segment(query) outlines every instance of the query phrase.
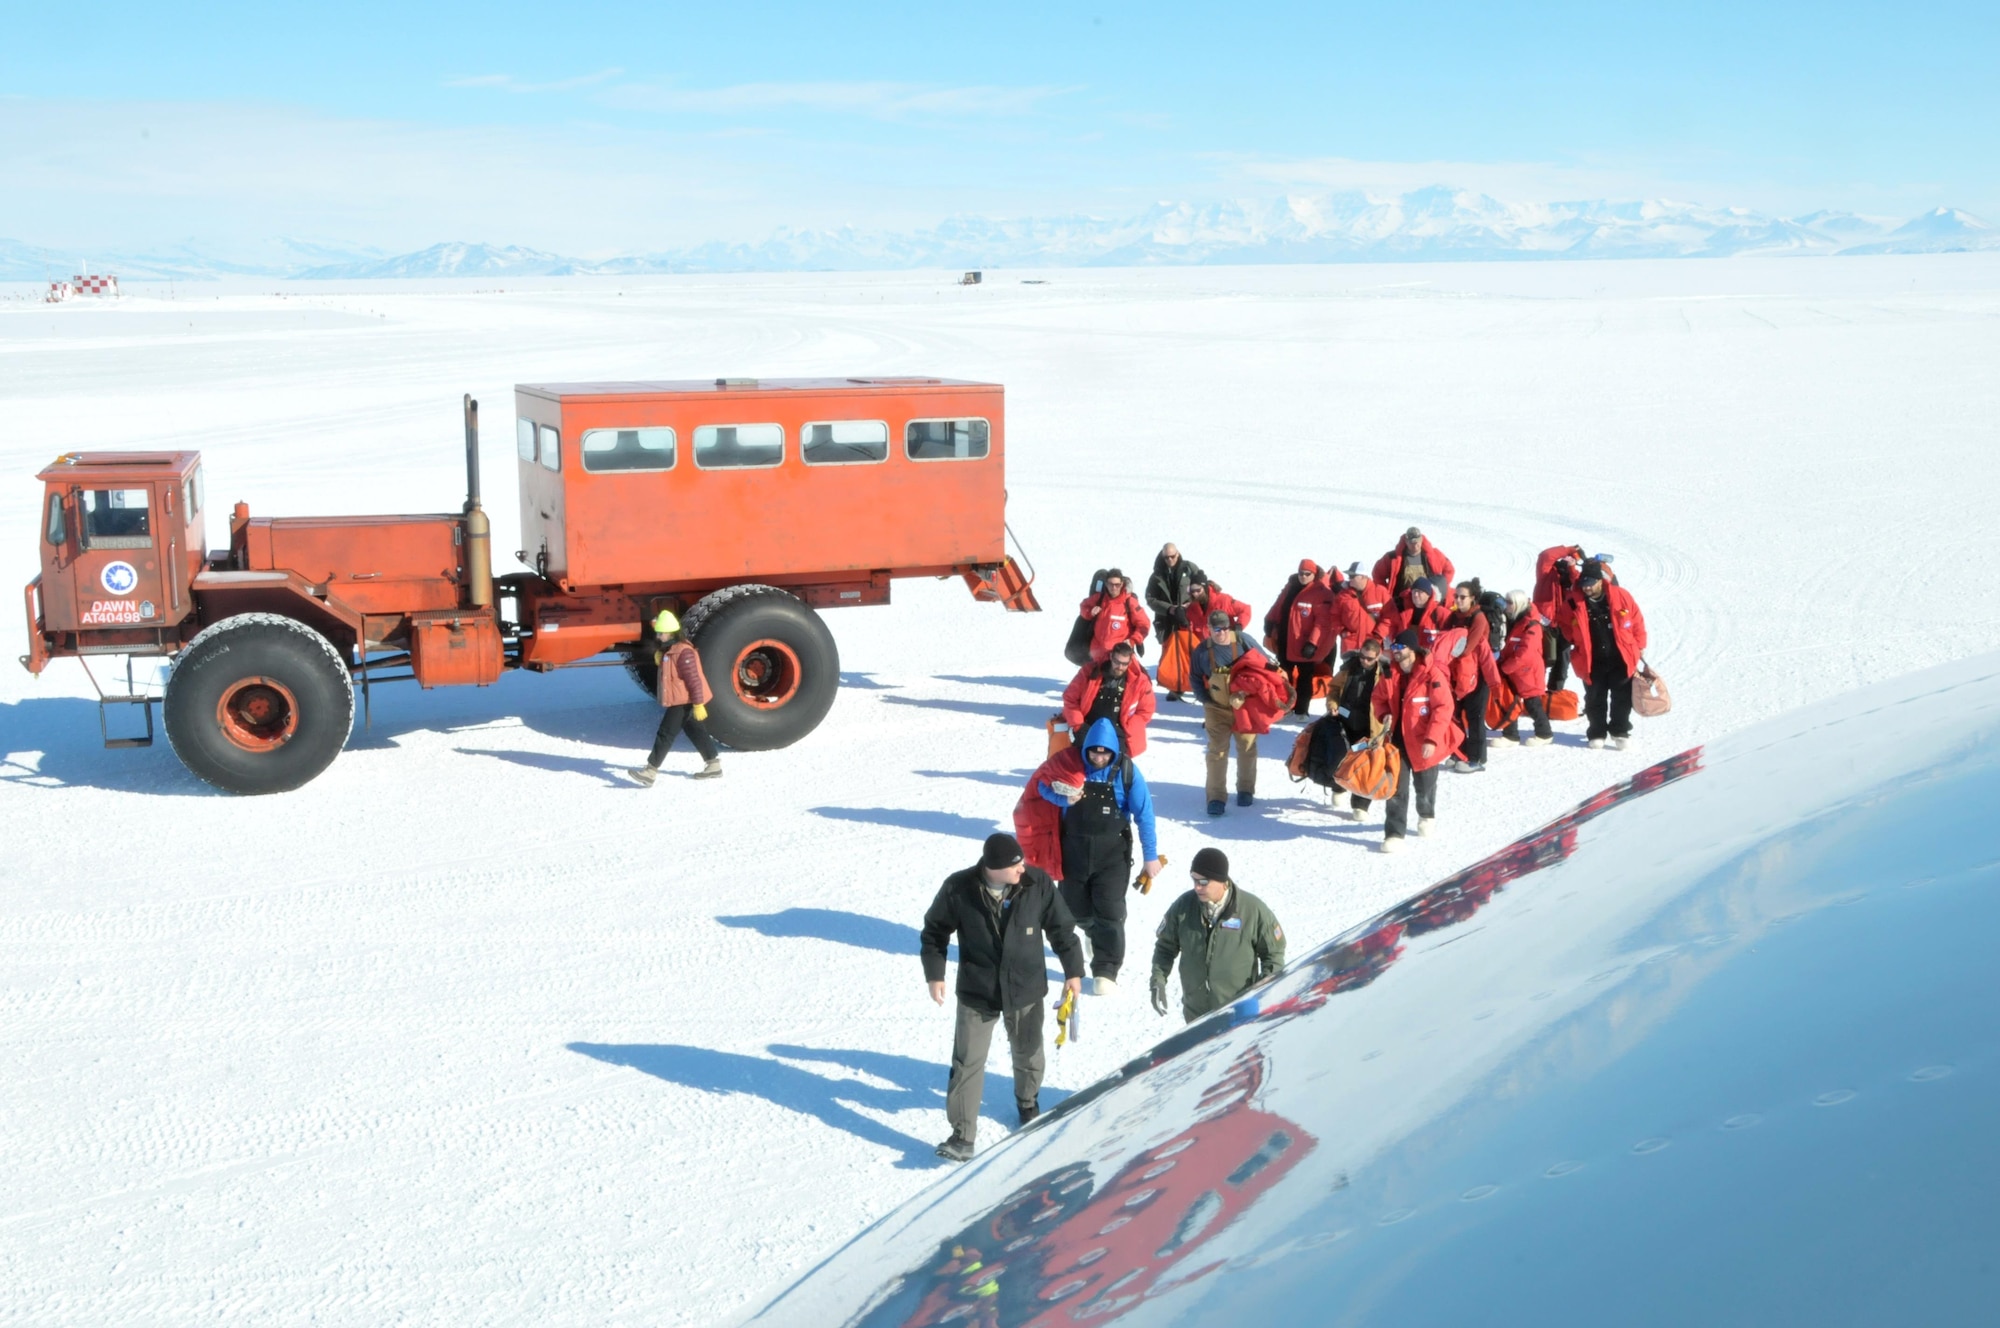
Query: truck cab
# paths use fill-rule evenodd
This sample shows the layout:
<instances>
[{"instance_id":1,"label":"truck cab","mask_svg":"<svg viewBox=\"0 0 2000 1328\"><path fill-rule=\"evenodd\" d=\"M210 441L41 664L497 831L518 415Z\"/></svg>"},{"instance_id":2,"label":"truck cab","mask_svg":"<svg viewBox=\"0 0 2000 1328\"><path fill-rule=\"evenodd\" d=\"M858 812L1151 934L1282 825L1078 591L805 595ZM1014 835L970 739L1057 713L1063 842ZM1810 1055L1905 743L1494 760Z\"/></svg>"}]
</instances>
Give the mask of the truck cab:
<instances>
[{"instance_id":1,"label":"truck cab","mask_svg":"<svg viewBox=\"0 0 2000 1328\"><path fill-rule=\"evenodd\" d=\"M38 475L45 488L40 525L41 574L29 594L39 598L39 620L49 634L89 632L95 645L126 647L158 646L177 638L179 625L193 609L192 581L206 563L204 498L199 453L80 452L63 455Z\"/></svg>"}]
</instances>

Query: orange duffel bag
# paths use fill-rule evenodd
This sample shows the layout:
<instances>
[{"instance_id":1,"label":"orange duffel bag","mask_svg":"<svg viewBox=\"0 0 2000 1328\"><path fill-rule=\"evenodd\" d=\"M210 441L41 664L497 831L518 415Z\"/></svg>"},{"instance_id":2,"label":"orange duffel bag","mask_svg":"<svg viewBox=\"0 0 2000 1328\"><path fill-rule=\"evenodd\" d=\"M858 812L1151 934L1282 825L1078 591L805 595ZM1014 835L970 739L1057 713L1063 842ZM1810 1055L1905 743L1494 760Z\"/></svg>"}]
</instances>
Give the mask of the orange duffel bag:
<instances>
[{"instance_id":1,"label":"orange duffel bag","mask_svg":"<svg viewBox=\"0 0 2000 1328\"><path fill-rule=\"evenodd\" d=\"M1508 683L1502 680L1491 689L1485 719L1488 729L1504 730L1519 717L1523 709L1522 703Z\"/></svg>"},{"instance_id":2,"label":"orange duffel bag","mask_svg":"<svg viewBox=\"0 0 2000 1328\"><path fill-rule=\"evenodd\" d=\"M1383 800L1394 796L1401 774L1401 756L1386 737L1375 742L1355 747L1341 762L1336 773L1336 782L1350 793L1373 800Z\"/></svg>"},{"instance_id":3,"label":"orange duffel bag","mask_svg":"<svg viewBox=\"0 0 2000 1328\"><path fill-rule=\"evenodd\" d=\"M1579 699L1577 693L1567 688L1548 693L1545 698L1545 704L1550 721L1564 721L1577 719L1581 713Z\"/></svg>"},{"instance_id":4,"label":"orange duffel bag","mask_svg":"<svg viewBox=\"0 0 2000 1328\"><path fill-rule=\"evenodd\" d=\"M1075 737L1060 715L1050 716L1046 724L1047 734L1047 756L1052 757L1074 745Z\"/></svg>"},{"instance_id":5,"label":"orange duffel bag","mask_svg":"<svg viewBox=\"0 0 2000 1328\"><path fill-rule=\"evenodd\" d=\"M1156 672L1156 683L1159 688L1171 693L1187 693L1196 690L1192 681L1191 654L1195 642L1192 630L1183 628L1171 632L1166 640Z\"/></svg>"},{"instance_id":6,"label":"orange duffel bag","mask_svg":"<svg viewBox=\"0 0 2000 1328\"><path fill-rule=\"evenodd\" d=\"M1667 713L1671 707L1671 698L1664 680L1642 660L1638 672L1632 680L1632 710L1643 717L1653 717Z\"/></svg>"}]
</instances>

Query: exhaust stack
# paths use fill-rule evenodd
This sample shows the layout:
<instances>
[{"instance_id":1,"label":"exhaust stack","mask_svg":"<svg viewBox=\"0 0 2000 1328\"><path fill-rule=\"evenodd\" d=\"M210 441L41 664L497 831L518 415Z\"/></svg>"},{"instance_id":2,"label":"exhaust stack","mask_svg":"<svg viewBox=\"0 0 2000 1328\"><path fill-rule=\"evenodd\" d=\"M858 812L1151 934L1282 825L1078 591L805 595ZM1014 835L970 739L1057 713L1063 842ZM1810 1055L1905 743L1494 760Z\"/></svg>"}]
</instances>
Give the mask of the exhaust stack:
<instances>
[{"instance_id":1,"label":"exhaust stack","mask_svg":"<svg viewBox=\"0 0 2000 1328\"><path fill-rule=\"evenodd\" d=\"M467 394L463 398L467 456L467 497L464 509L465 521L468 597L471 607L484 608L492 604L492 567L490 541L490 522L481 505L478 439L478 403Z\"/></svg>"}]
</instances>

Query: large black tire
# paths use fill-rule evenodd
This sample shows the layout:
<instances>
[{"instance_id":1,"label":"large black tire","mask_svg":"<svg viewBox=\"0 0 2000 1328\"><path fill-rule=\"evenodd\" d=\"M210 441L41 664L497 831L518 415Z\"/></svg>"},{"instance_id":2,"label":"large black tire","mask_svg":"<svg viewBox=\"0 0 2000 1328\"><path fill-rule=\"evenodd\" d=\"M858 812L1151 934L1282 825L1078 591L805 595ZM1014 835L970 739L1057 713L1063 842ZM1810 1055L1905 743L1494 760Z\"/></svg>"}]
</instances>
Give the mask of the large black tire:
<instances>
[{"instance_id":1,"label":"large black tire","mask_svg":"<svg viewBox=\"0 0 2000 1328\"><path fill-rule=\"evenodd\" d=\"M840 683L837 645L820 616L790 593L767 585L740 585L713 593L689 609L682 626L697 652L714 696L708 705L710 733L734 749L746 751L769 750L789 746L812 732L830 710Z\"/></svg>"},{"instance_id":2,"label":"large black tire","mask_svg":"<svg viewBox=\"0 0 2000 1328\"><path fill-rule=\"evenodd\" d=\"M166 733L176 755L191 772L217 788L243 795L294 790L315 778L336 758L350 734L354 712L353 686L344 660L326 637L292 618L254 612L223 619L200 632L180 654L169 677L163 705Z\"/></svg>"},{"instance_id":3,"label":"large black tire","mask_svg":"<svg viewBox=\"0 0 2000 1328\"><path fill-rule=\"evenodd\" d=\"M625 670L633 682L651 698L657 699L659 666L652 654L655 647L650 641L626 653L624 661Z\"/></svg>"}]
</instances>

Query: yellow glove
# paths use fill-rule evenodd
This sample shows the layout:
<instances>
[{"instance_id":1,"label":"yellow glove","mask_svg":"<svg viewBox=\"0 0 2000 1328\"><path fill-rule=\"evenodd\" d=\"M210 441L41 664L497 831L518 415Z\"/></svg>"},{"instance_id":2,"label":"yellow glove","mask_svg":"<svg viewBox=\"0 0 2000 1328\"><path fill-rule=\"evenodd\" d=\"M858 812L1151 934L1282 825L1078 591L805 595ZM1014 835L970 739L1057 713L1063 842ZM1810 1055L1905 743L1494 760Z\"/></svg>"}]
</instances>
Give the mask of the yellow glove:
<instances>
[{"instance_id":1,"label":"yellow glove","mask_svg":"<svg viewBox=\"0 0 2000 1328\"><path fill-rule=\"evenodd\" d=\"M692 717L697 721L705 721L708 715L707 707L703 704L697 703L692 706Z\"/></svg>"}]
</instances>

